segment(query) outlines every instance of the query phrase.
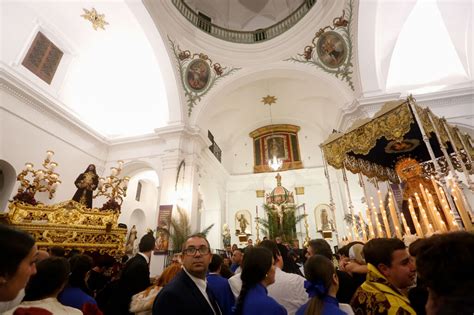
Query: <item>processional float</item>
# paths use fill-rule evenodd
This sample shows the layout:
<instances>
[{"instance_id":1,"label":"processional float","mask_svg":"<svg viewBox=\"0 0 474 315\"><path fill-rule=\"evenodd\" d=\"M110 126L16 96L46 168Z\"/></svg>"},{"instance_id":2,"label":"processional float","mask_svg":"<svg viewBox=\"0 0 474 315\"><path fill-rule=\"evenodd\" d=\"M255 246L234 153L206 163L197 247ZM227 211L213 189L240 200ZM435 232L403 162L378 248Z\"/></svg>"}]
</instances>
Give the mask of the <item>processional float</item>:
<instances>
[{"instance_id":1,"label":"processional float","mask_svg":"<svg viewBox=\"0 0 474 315\"><path fill-rule=\"evenodd\" d=\"M125 254L125 239L128 229L118 226L118 219L120 212L120 206L125 196L129 177L119 177L123 162L119 161L118 167L112 167L110 176L100 179L95 173L95 167L92 163L84 173L79 176L75 183L78 189L72 200L49 205L36 201L35 194L42 192L49 192L49 199L53 198L57 188L60 183L59 174L54 171L58 164L52 161L53 151L47 151L46 157L42 164L43 169L34 169L33 163L26 163L24 169L18 174L17 179L20 185L17 193L9 203L9 211L1 215L0 219L5 223L30 233L35 239L39 250L54 246L59 246L65 249L66 253L72 250L76 250L80 252L95 252L99 254L107 254L118 258ZM95 196L105 196L107 201L100 209L88 207L87 204L92 204L92 192L97 189ZM92 169L91 165L93 166L93 174L87 170ZM93 185L88 189L87 184ZM88 195L89 200L85 200Z\"/></svg>"},{"instance_id":2,"label":"processional float","mask_svg":"<svg viewBox=\"0 0 474 315\"><path fill-rule=\"evenodd\" d=\"M473 212L462 187L470 194L474 191L472 160L474 156L473 142L470 136L461 132L458 128L447 123L446 119L437 117L430 109L419 106L411 95L405 100L387 102L373 118L357 121L344 133L336 132L320 145L324 156L326 174L328 178L327 165L341 170L345 184L351 227L347 226L349 239L365 240L376 237L399 237L415 234L419 237L428 236L436 232L440 233L461 229L472 231ZM356 214L351 198L346 170L359 175L359 183L363 190L367 209L361 210ZM366 181L373 182L377 189L377 196L369 196ZM387 184L387 195L383 196L379 186L380 182ZM335 208L331 190L331 208Z\"/></svg>"}]
</instances>

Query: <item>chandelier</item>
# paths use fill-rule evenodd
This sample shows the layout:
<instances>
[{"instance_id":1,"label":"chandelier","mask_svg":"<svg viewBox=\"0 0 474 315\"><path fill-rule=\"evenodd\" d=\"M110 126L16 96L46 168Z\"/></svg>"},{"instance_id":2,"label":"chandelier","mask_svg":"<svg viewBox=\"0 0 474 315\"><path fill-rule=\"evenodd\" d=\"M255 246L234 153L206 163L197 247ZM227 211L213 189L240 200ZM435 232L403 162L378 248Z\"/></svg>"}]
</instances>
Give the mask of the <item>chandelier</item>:
<instances>
[{"instance_id":1,"label":"chandelier","mask_svg":"<svg viewBox=\"0 0 474 315\"><path fill-rule=\"evenodd\" d=\"M278 159L276 155L274 155L270 158L269 156L268 165L273 171L277 171L281 168L283 164L283 160L279 158ZM275 103L276 103L277 98L274 96L266 95L268 96L263 97L261 101L265 104L263 105L269 105L270 117L271 124L269 125L272 126L273 124L272 114L271 105ZM272 130L272 139L273 137L273 128Z\"/></svg>"}]
</instances>

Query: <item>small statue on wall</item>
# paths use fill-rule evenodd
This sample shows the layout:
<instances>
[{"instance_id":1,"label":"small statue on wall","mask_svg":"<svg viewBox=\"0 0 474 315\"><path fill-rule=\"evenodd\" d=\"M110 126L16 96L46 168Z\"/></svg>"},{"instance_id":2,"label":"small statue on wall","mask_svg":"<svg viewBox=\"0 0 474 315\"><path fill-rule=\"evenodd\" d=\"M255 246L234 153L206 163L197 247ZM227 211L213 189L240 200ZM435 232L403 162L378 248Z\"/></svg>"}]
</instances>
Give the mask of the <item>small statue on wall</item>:
<instances>
[{"instance_id":1,"label":"small statue on wall","mask_svg":"<svg viewBox=\"0 0 474 315\"><path fill-rule=\"evenodd\" d=\"M130 231L127 241L125 251L126 254L130 256L133 255L134 248L134 244L137 237L137 232L136 227L137 226L133 225Z\"/></svg>"},{"instance_id":2,"label":"small statue on wall","mask_svg":"<svg viewBox=\"0 0 474 315\"><path fill-rule=\"evenodd\" d=\"M239 210L235 215L236 229L236 233L240 235L249 235L252 233L250 232L251 228L250 225L251 217L250 213L246 210Z\"/></svg>"},{"instance_id":3,"label":"small statue on wall","mask_svg":"<svg viewBox=\"0 0 474 315\"><path fill-rule=\"evenodd\" d=\"M84 173L80 174L75 181L75 186L78 188L72 199L73 200L82 204L88 208L92 208L93 190L97 189L99 181L99 177L96 172L96 168L94 164L90 164L84 172Z\"/></svg>"},{"instance_id":4,"label":"small statue on wall","mask_svg":"<svg viewBox=\"0 0 474 315\"><path fill-rule=\"evenodd\" d=\"M230 246L231 244L231 236L230 229L227 223L224 223L223 226L223 234L222 232L223 239L223 243L224 247Z\"/></svg>"}]
</instances>

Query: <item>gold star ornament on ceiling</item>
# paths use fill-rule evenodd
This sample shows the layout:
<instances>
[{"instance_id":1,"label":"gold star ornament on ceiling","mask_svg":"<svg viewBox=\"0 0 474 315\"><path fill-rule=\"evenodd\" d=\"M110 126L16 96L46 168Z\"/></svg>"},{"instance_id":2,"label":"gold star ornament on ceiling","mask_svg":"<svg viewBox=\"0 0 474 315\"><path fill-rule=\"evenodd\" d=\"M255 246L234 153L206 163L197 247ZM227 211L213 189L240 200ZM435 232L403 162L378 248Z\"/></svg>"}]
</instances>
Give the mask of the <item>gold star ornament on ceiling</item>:
<instances>
[{"instance_id":1,"label":"gold star ornament on ceiling","mask_svg":"<svg viewBox=\"0 0 474 315\"><path fill-rule=\"evenodd\" d=\"M264 97L263 96L261 102L265 103L263 104L266 105L270 105L270 106L275 103L276 103L277 99L275 96L272 96L268 95Z\"/></svg>"},{"instance_id":2,"label":"gold star ornament on ceiling","mask_svg":"<svg viewBox=\"0 0 474 315\"><path fill-rule=\"evenodd\" d=\"M105 15L103 14L98 14L98 13L95 8L92 8L89 12L89 10L83 8L84 13L80 16L91 22L94 29L95 30L99 29L97 28L103 28L101 29L105 30L104 26L109 24L109 23L105 21Z\"/></svg>"}]
</instances>

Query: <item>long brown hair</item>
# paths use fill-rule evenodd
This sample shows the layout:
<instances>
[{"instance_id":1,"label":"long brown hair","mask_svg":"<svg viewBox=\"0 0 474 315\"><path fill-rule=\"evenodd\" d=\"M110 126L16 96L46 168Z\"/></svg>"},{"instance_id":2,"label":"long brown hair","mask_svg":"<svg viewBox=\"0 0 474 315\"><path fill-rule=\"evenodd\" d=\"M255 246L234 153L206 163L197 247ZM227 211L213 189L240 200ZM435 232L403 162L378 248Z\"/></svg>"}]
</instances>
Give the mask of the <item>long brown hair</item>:
<instances>
[{"instance_id":1,"label":"long brown hair","mask_svg":"<svg viewBox=\"0 0 474 315\"><path fill-rule=\"evenodd\" d=\"M172 264L166 268L162 273L158 279L156 283L157 286L162 287L169 283L179 272L182 269L180 264Z\"/></svg>"},{"instance_id":2,"label":"long brown hair","mask_svg":"<svg viewBox=\"0 0 474 315\"><path fill-rule=\"evenodd\" d=\"M305 275L309 284L305 286L310 297L305 313L305 315L321 315L324 304L323 299L327 294L332 283L333 276L335 272L335 268L331 260L324 256L320 255L314 255L308 259L304 266ZM308 287L312 285L312 289Z\"/></svg>"}]
</instances>

